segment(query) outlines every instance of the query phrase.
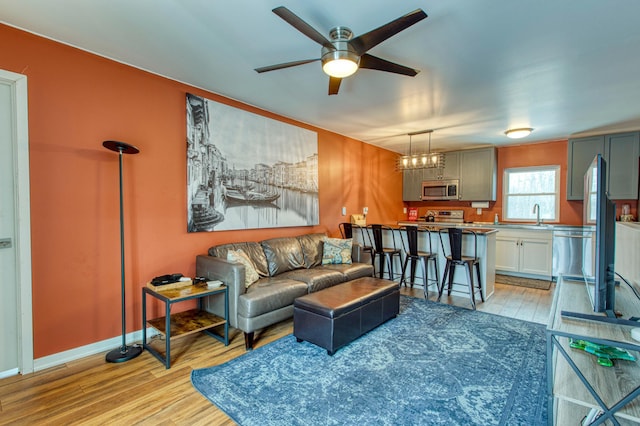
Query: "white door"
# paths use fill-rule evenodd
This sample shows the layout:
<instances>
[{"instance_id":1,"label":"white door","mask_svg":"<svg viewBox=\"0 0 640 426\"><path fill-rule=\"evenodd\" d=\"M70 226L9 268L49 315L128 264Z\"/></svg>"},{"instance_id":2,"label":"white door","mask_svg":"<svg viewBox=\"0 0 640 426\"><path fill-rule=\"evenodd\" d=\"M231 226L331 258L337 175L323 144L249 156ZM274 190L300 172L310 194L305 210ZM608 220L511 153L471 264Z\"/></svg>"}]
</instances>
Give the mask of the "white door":
<instances>
[{"instance_id":1,"label":"white door","mask_svg":"<svg viewBox=\"0 0 640 426\"><path fill-rule=\"evenodd\" d=\"M33 354L31 308L31 268L28 153L27 98L26 76L0 70L0 269L2 276L0 283L0 323L0 377L33 371Z\"/></svg>"},{"instance_id":2,"label":"white door","mask_svg":"<svg viewBox=\"0 0 640 426\"><path fill-rule=\"evenodd\" d=\"M11 85L1 84L0 89L0 224L0 269L2 276L2 298L0 298L0 321L2 325L0 331L0 371L18 370L18 360L17 289L15 275L15 249L14 216L13 149L12 136Z\"/></svg>"}]
</instances>

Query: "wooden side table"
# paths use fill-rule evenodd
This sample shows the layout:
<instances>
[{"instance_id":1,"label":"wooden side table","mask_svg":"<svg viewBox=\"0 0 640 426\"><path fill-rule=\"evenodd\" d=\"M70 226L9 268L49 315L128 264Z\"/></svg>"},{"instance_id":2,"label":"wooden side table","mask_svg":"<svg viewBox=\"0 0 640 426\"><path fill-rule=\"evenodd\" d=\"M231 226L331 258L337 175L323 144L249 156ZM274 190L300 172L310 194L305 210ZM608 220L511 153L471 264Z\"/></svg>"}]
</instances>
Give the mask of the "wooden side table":
<instances>
[{"instance_id":1,"label":"wooden side table","mask_svg":"<svg viewBox=\"0 0 640 426\"><path fill-rule=\"evenodd\" d=\"M147 350L165 365L167 370L171 365L170 350L170 342L172 338L178 338L201 331L228 345L228 290L225 285L215 288L209 288L205 285L191 285L186 287L161 291L151 289L143 286L142 293L142 316L143 321L142 334L143 348ZM158 318L147 320L146 309L147 294L165 302L165 316ZM203 309L203 298L216 295L224 298L224 319ZM165 336L165 356L147 344L147 324L157 330ZM174 314L170 314L171 306L175 303L197 299L198 308ZM214 333L210 329L224 324L224 332L222 336Z\"/></svg>"}]
</instances>

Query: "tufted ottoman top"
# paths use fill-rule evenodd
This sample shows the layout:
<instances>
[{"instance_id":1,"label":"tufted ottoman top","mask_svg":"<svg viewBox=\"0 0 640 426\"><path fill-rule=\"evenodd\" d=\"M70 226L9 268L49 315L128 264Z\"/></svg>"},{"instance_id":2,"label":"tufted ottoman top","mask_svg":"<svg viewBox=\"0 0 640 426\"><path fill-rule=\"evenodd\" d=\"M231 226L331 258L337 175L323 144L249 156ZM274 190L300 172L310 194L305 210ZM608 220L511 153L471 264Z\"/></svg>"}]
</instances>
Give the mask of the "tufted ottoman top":
<instances>
[{"instance_id":1,"label":"tufted ottoman top","mask_svg":"<svg viewBox=\"0 0 640 426\"><path fill-rule=\"evenodd\" d=\"M336 318L346 312L350 312L358 307L398 290L398 283L392 281L370 277L365 277L347 282L296 298L293 307L315 313L328 318Z\"/></svg>"}]
</instances>

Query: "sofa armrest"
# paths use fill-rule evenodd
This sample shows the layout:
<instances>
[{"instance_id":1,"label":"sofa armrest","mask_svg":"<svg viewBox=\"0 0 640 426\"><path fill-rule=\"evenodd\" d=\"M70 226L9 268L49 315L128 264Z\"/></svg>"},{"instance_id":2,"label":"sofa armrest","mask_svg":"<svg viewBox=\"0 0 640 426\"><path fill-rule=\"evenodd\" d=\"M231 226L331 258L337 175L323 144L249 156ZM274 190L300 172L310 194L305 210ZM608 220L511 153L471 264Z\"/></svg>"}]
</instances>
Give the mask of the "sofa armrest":
<instances>
[{"instance_id":1,"label":"sofa armrest","mask_svg":"<svg viewBox=\"0 0 640 426\"><path fill-rule=\"evenodd\" d=\"M245 267L241 264L229 262L223 259L211 256L203 255L198 255L196 259L196 276L203 277L213 280L221 280L228 288L229 310L229 325L237 329L237 313L238 299L240 295L246 292L245 284ZM218 297L207 298L206 309L216 315L223 316L224 312L224 302L222 298Z\"/></svg>"},{"instance_id":2,"label":"sofa armrest","mask_svg":"<svg viewBox=\"0 0 640 426\"><path fill-rule=\"evenodd\" d=\"M371 258L370 254L363 251L362 249L362 245L358 243L353 243L352 248L352 261L356 263L371 263Z\"/></svg>"}]
</instances>

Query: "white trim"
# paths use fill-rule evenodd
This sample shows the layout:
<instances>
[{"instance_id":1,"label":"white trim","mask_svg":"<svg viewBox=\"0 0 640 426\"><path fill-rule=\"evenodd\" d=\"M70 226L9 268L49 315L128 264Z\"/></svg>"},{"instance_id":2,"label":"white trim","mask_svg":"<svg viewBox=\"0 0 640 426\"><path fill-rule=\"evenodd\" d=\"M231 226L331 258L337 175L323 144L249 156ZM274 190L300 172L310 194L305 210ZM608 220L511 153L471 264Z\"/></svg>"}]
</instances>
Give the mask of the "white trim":
<instances>
[{"instance_id":1,"label":"white trim","mask_svg":"<svg viewBox=\"0 0 640 426\"><path fill-rule=\"evenodd\" d=\"M31 256L30 191L28 116L28 103L27 76L3 70L0 70L0 81L11 86L11 90L15 120L13 124L14 160L15 198L16 210L15 214L16 228L16 281L19 287L17 294L18 298L18 350L19 354L18 367L22 374L33 372L33 334L32 311L32 279Z\"/></svg>"},{"instance_id":2,"label":"white trim","mask_svg":"<svg viewBox=\"0 0 640 426\"><path fill-rule=\"evenodd\" d=\"M17 368L9 370L0 372L0 379L2 379L14 376L19 374L19 369Z\"/></svg>"},{"instance_id":3,"label":"white trim","mask_svg":"<svg viewBox=\"0 0 640 426\"><path fill-rule=\"evenodd\" d=\"M39 371L60 365L89 356L104 352L105 354L111 350L122 346L122 336L118 336L109 339L83 346L58 353L41 358L35 360L35 367L34 371ZM132 344L128 342L142 342L142 331L139 330L126 335L127 346ZM157 330L151 328L147 328L147 339L148 339L158 334Z\"/></svg>"}]
</instances>

